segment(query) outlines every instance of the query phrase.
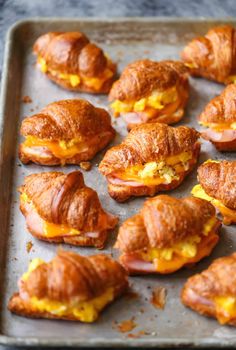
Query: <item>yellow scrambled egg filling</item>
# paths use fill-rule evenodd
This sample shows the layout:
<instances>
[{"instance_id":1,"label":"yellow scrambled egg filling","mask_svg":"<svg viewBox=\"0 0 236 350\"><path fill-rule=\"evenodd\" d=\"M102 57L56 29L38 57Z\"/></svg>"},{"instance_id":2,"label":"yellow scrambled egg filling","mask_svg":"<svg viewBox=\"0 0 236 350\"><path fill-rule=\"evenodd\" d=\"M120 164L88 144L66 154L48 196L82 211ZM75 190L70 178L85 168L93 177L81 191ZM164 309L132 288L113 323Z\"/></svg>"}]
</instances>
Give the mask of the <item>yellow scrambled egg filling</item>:
<instances>
[{"instance_id":1,"label":"yellow scrambled egg filling","mask_svg":"<svg viewBox=\"0 0 236 350\"><path fill-rule=\"evenodd\" d=\"M27 136L24 142L24 146L29 147L40 147L38 146L46 147L52 152L55 157L62 158L70 158L83 151L84 147L85 147L85 143L81 141L81 138L75 138L68 141L63 140L57 141L50 141L45 139L41 139L37 137L31 136Z\"/></svg>"},{"instance_id":2,"label":"yellow scrambled egg filling","mask_svg":"<svg viewBox=\"0 0 236 350\"><path fill-rule=\"evenodd\" d=\"M124 101L116 100L111 104L111 108L113 109L115 115L117 116L122 113L135 112L141 112L145 110L147 108L151 108L159 110L163 109L166 105L175 102L178 98L178 93L176 89L176 87L172 87L162 92L160 92L156 90L153 91L152 94L137 101Z\"/></svg>"},{"instance_id":3,"label":"yellow scrambled egg filling","mask_svg":"<svg viewBox=\"0 0 236 350\"><path fill-rule=\"evenodd\" d=\"M217 296L219 297L215 297L214 300L216 308L216 312L217 318L221 324L225 324L226 323L233 318L235 318L236 316L236 297L234 296Z\"/></svg>"},{"instance_id":4,"label":"yellow scrambled egg filling","mask_svg":"<svg viewBox=\"0 0 236 350\"><path fill-rule=\"evenodd\" d=\"M79 302L75 301L67 302L63 302L52 300L46 298L40 299L36 297L31 297L30 299L31 307L37 311L44 312L48 312L59 317L72 316L79 320L83 322L94 322L98 317L101 310L109 303L114 299L114 288L108 288L103 294L99 296L88 301ZM34 259L29 266L29 270L22 276L22 280L26 281L29 277L30 273L40 265L44 263L44 261L40 259Z\"/></svg>"},{"instance_id":5,"label":"yellow scrambled egg filling","mask_svg":"<svg viewBox=\"0 0 236 350\"><path fill-rule=\"evenodd\" d=\"M189 237L183 241L177 243L170 247L158 249L159 248L151 248L142 254L143 259L149 261L154 261L155 259L159 259L168 261L172 260L173 256L174 252L175 253L179 256L186 258L193 258L197 255L198 251L198 243L200 243L202 238L200 235L196 235ZM205 236L209 236L208 235L212 229L216 222L216 218L212 217L204 226L203 232L201 233Z\"/></svg>"},{"instance_id":6,"label":"yellow scrambled egg filling","mask_svg":"<svg viewBox=\"0 0 236 350\"><path fill-rule=\"evenodd\" d=\"M55 76L61 79L68 81L72 87L76 87L80 85L81 82L85 83L88 87L91 87L97 90L99 90L102 86L106 80L107 80L113 76L113 72L108 68L105 69L101 77L98 78L94 77L89 77L81 76L77 74L69 74L58 72L60 71L51 70L48 66L46 62L42 57L38 57L38 63L42 72L44 73L48 72L54 76Z\"/></svg>"},{"instance_id":7,"label":"yellow scrambled egg filling","mask_svg":"<svg viewBox=\"0 0 236 350\"><path fill-rule=\"evenodd\" d=\"M192 152L184 152L178 155L167 157L165 161L153 162L149 162L142 166L138 165L126 169L122 172L117 174L118 177L124 180L141 182L147 185L154 185L162 183L168 184L171 183L174 179L178 180L179 178L178 172L179 173L189 170L189 162L192 158Z\"/></svg>"},{"instance_id":8,"label":"yellow scrambled egg filling","mask_svg":"<svg viewBox=\"0 0 236 350\"><path fill-rule=\"evenodd\" d=\"M236 130L236 122L230 123L231 124L227 123L211 123L199 122L199 124L205 127L207 127L219 132L223 131L227 129Z\"/></svg>"},{"instance_id":9,"label":"yellow scrambled egg filling","mask_svg":"<svg viewBox=\"0 0 236 350\"><path fill-rule=\"evenodd\" d=\"M45 236L46 237L51 238L61 236L69 236L80 235L81 233L81 231L75 229L63 224L56 224L50 223L46 221L41 218L43 221L43 233ZM29 198L25 192L24 191L21 195L21 201L29 203L33 208L34 206L34 210L37 211L33 203Z\"/></svg>"}]
</instances>

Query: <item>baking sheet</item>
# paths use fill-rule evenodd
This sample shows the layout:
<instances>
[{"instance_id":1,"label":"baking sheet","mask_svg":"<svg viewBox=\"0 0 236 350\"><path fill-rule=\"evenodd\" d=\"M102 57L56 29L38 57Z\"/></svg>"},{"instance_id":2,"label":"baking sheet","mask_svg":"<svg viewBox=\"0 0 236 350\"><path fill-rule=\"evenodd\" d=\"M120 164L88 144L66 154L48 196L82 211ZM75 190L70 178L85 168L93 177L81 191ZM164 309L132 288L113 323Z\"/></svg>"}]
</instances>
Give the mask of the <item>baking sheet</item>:
<instances>
[{"instance_id":1,"label":"baking sheet","mask_svg":"<svg viewBox=\"0 0 236 350\"><path fill-rule=\"evenodd\" d=\"M203 270L217 257L229 254L236 250L235 226L227 227L223 226L219 243L210 257L205 259L192 269L185 269L168 276L156 276L130 277L130 283L134 291L138 294L138 298L122 298L111 305L102 313L100 318L94 325L71 322L27 319L13 315L6 309L7 302L12 293L17 290L17 280L27 268L31 258L40 257L48 261L55 255L59 245L43 242L35 239L27 232L24 219L19 210L19 196L16 189L23 181L24 176L37 172L59 170L67 173L80 167L75 166L57 167L45 167L34 165L23 166L17 156L17 146L21 140L18 130L23 118L37 112L48 103L56 100L79 97L86 98L94 104L108 108L107 97L69 92L56 86L35 68L35 58L31 53L32 44L39 35L48 31L84 31L94 41L101 45L112 59L118 63L119 72L131 61L142 58L160 59L177 59L181 48L194 36L205 33L210 27L218 23L226 23L226 20L149 18L103 20L93 19L66 20L62 19L31 19L17 24L9 31L6 44L1 105L0 178L0 299L1 303L0 336L0 343L9 345L86 346L102 347L121 346L144 347L185 346L205 347L218 346L236 346L235 328L221 326L214 320L199 316L182 305L179 296L183 284L189 276ZM118 204L108 196L105 178L99 173L97 167L105 151L94 157L92 171L83 172L86 184L97 190L102 204L106 210L119 216L121 223L140 209L145 199L141 198L133 199L126 203ZM202 79L191 79L191 94L185 116L179 124L193 126L200 130L196 118L207 102L221 91L224 86ZM233 153L220 154L207 141L202 141L202 148L200 163L209 158L223 159L234 159ZM159 286L167 289L167 302L164 310L157 310L150 302L152 289ZM196 168L178 189L172 191L168 194L178 197L188 196L196 181ZM120 143L127 132L122 119L113 120L117 135L112 145ZM137 327L128 333L120 333L115 324L133 318ZM63 248L87 255L97 253L97 249L73 247L64 244ZM111 235L104 253L112 253L115 258L118 253L112 249L117 232L117 228ZM147 333L137 338L130 338L129 333L136 334L141 330ZM21 98L27 95L31 97L32 103L22 103ZM27 244L30 240L33 245L31 251L27 253ZM232 18L229 22L236 24Z\"/></svg>"}]
</instances>

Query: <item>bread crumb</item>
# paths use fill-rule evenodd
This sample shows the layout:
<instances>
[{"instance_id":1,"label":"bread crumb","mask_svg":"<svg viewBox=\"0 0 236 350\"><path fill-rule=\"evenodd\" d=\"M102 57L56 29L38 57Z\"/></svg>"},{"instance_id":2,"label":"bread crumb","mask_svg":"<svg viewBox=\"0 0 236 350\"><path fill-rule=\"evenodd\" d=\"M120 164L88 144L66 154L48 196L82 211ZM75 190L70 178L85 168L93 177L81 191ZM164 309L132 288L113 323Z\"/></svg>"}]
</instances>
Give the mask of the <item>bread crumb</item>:
<instances>
[{"instance_id":1,"label":"bread crumb","mask_svg":"<svg viewBox=\"0 0 236 350\"><path fill-rule=\"evenodd\" d=\"M33 246L33 243L30 241L29 240L26 244L26 249L28 254L30 252Z\"/></svg>"},{"instance_id":2,"label":"bread crumb","mask_svg":"<svg viewBox=\"0 0 236 350\"><path fill-rule=\"evenodd\" d=\"M32 103L32 98L31 100L30 96L27 95L22 97L22 102L25 103Z\"/></svg>"},{"instance_id":3,"label":"bread crumb","mask_svg":"<svg viewBox=\"0 0 236 350\"><path fill-rule=\"evenodd\" d=\"M155 307L160 309L164 309L166 301L166 296L167 292L165 288L163 287L158 287L154 289L152 293L151 302L154 306Z\"/></svg>"},{"instance_id":4,"label":"bread crumb","mask_svg":"<svg viewBox=\"0 0 236 350\"><path fill-rule=\"evenodd\" d=\"M132 331L137 325L134 321L134 318L132 318L128 320L125 320L117 324L116 328L122 333L124 333Z\"/></svg>"},{"instance_id":5,"label":"bread crumb","mask_svg":"<svg viewBox=\"0 0 236 350\"><path fill-rule=\"evenodd\" d=\"M91 169L92 165L91 163L87 161L88 162L82 162L79 164L80 166L83 170L88 171Z\"/></svg>"}]
</instances>

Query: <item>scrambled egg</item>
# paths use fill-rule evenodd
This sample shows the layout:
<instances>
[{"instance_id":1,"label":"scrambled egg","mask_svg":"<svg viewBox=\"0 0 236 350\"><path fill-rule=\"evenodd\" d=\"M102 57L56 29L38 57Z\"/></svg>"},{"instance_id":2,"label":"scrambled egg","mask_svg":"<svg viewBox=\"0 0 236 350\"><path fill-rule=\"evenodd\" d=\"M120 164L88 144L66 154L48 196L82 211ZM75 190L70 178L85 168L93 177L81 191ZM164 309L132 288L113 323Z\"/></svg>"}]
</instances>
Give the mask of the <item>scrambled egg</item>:
<instances>
[{"instance_id":1,"label":"scrambled egg","mask_svg":"<svg viewBox=\"0 0 236 350\"><path fill-rule=\"evenodd\" d=\"M231 318L235 318L236 314L236 297L234 296L219 296L214 298L216 309L217 318L221 324L224 324L228 322Z\"/></svg>"},{"instance_id":2,"label":"scrambled egg","mask_svg":"<svg viewBox=\"0 0 236 350\"><path fill-rule=\"evenodd\" d=\"M135 112L141 112L148 108L156 109L159 110L163 109L166 105L174 102L177 101L178 97L178 93L176 89L176 87L172 87L163 92L160 92L156 90L153 91L152 94L137 101L127 101L123 102L119 100L115 100L111 105L111 107L114 111L115 116L117 116L122 113Z\"/></svg>"},{"instance_id":3,"label":"scrambled egg","mask_svg":"<svg viewBox=\"0 0 236 350\"><path fill-rule=\"evenodd\" d=\"M113 76L113 72L108 68L105 69L101 77L97 78L94 77L90 78L78 75L79 74L68 74L49 69L49 68L46 62L42 57L38 57L38 63L42 72L44 73L48 72L54 76L64 80L68 81L72 87L76 87L80 85L81 82L85 83L88 87L91 87L95 89L95 90L99 90L102 86L106 80L107 80Z\"/></svg>"},{"instance_id":4,"label":"scrambled egg","mask_svg":"<svg viewBox=\"0 0 236 350\"><path fill-rule=\"evenodd\" d=\"M30 299L31 307L37 311L44 312L48 312L54 315L62 317L68 316L72 316L79 320L83 322L94 322L98 317L101 310L109 303L114 299L114 288L108 288L103 294L99 296L88 301L78 302L74 301L68 302L63 302L51 300L47 298L40 299L36 297L31 297ZM34 259L29 266L29 270L22 276L22 280L27 280L31 272L39 266L45 262L40 259Z\"/></svg>"},{"instance_id":5,"label":"scrambled egg","mask_svg":"<svg viewBox=\"0 0 236 350\"><path fill-rule=\"evenodd\" d=\"M179 179L178 173L189 170L189 162L192 158L192 152L184 152L178 155L167 157L165 161L153 162L149 162L142 166L139 165L128 168L124 171L118 174L118 177L125 180L141 182L147 185L156 185L160 183L164 183L167 184L171 183L175 179Z\"/></svg>"},{"instance_id":6,"label":"scrambled egg","mask_svg":"<svg viewBox=\"0 0 236 350\"><path fill-rule=\"evenodd\" d=\"M61 236L69 236L80 235L81 233L81 231L75 229L63 224L56 224L50 223L46 221L41 218L43 221L43 233L45 236L46 237L51 238ZM33 203L29 198L25 192L24 191L21 195L21 200L28 203L33 207L36 212L37 210Z\"/></svg>"},{"instance_id":7,"label":"scrambled egg","mask_svg":"<svg viewBox=\"0 0 236 350\"><path fill-rule=\"evenodd\" d=\"M57 141L50 141L32 136L27 136L24 142L24 146L29 147L39 146L46 147L52 152L55 157L60 158L69 158L81 152L84 147L84 144L79 137L68 141L63 140Z\"/></svg>"}]
</instances>

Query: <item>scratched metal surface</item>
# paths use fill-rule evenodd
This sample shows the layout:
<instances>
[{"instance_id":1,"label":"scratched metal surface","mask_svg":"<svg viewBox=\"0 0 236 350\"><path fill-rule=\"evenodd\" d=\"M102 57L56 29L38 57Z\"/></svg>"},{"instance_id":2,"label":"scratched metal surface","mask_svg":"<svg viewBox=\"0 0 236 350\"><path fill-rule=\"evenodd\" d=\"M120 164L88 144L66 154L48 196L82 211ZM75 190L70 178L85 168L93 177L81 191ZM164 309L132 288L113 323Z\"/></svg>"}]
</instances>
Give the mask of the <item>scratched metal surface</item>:
<instances>
[{"instance_id":1,"label":"scratched metal surface","mask_svg":"<svg viewBox=\"0 0 236 350\"><path fill-rule=\"evenodd\" d=\"M203 34L211 26L224 20L146 19L135 19L106 20L86 19L79 20L37 19L19 23L9 33L6 46L1 108L0 201L0 263L1 269L0 290L1 309L0 344L63 346L130 346L135 347L190 346L203 347L236 345L236 334L233 328L220 326L216 321L199 316L182 305L179 296L183 284L189 276L204 269L217 257L229 254L236 250L235 227L222 227L221 238L212 255L190 270L186 269L168 276L150 276L129 278L132 287L139 297L135 299L122 298L107 308L96 323L91 325L71 322L28 319L9 314L6 307L8 299L17 288L17 280L27 268L29 261L37 256L49 261L55 254L59 245L50 244L34 239L26 230L24 219L19 210L19 196L16 189L23 181L24 176L43 171L61 170L67 173L80 167L72 166L51 168L34 165L21 166L17 154L17 147L21 139L18 130L23 118L37 112L45 105L56 100L81 97L87 99L96 105L108 108L107 97L71 92L62 89L51 82L35 68L35 58L31 53L32 44L39 35L48 31L67 31L82 30L94 41L101 45L112 59L118 63L119 71L128 63L136 59L146 57L157 60L166 59L177 59L181 49L188 40L198 34ZM121 223L139 210L145 199L133 199L123 204L118 204L109 197L106 186L106 181L98 171L97 167L104 154L105 150L95 157L91 171L83 172L86 184L96 190L105 209L119 216ZM223 86L201 79L191 79L191 94L185 116L180 124L192 126L200 129L195 119L207 102L222 90ZM137 325L132 334L144 329L148 334L136 339L131 339L114 328L113 321L121 322L133 317ZM158 286L167 288L167 302L164 311L155 308L150 304L151 289ZM200 163L209 158L225 159L234 159L234 154L220 154L208 143L202 140L202 149ZM196 181L196 168L179 188L168 194L179 197L188 195ZM118 134L112 144L118 144L127 133L124 123L120 119L112 122ZM64 249L72 250L85 255L97 253L96 249L81 248L64 245ZM117 233L116 229L111 235L104 253L112 253L116 258L117 254L112 248ZM20 99L27 94L32 98L32 103L24 104ZM33 244L31 251L27 253L26 246L30 240Z\"/></svg>"}]
</instances>

